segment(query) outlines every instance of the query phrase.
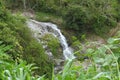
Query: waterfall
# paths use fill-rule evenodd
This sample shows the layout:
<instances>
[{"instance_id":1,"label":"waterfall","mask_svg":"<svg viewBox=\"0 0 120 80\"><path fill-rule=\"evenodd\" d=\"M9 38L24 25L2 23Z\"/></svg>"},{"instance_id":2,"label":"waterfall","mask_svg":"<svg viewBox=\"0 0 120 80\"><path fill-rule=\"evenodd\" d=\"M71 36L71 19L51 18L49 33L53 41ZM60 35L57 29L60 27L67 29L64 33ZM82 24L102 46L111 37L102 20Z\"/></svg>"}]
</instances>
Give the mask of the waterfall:
<instances>
[{"instance_id":1,"label":"waterfall","mask_svg":"<svg viewBox=\"0 0 120 80\"><path fill-rule=\"evenodd\" d=\"M65 37L61 32L59 28L58 30L58 27L54 24L52 23L40 22L33 20L29 20L28 22L27 20L28 27L32 30L40 34L41 35L45 33L50 33L59 39L61 45L63 49L63 54L66 60L71 60L75 58L75 56L74 56L72 51L70 47L69 47ZM38 35L37 34L34 34L34 36L39 42Z\"/></svg>"}]
</instances>

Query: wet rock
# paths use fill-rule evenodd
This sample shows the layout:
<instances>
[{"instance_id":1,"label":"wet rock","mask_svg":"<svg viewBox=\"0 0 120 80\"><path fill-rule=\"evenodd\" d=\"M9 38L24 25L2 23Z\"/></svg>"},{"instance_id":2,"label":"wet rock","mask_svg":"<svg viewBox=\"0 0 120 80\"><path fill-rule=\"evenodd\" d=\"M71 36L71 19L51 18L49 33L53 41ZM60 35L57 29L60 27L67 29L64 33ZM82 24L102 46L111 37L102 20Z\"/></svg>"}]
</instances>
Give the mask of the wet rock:
<instances>
[{"instance_id":1,"label":"wet rock","mask_svg":"<svg viewBox=\"0 0 120 80\"><path fill-rule=\"evenodd\" d=\"M66 60L60 59L54 59L55 65L54 73L57 74L59 72L63 70L64 61Z\"/></svg>"},{"instance_id":2,"label":"wet rock","mask_svg":"<svg viewBox=\"0 0 120 80\"><path fill-rule=\"evenodd\" d=\"M29 20L27 23L29 28L34 32L34 37L41 43L42 43L44 50L45 48L46 53L52 61L53 60L54 60L55 57L59 58L54 61L55 63L55 71L57 72L61 70L63 66L64 62L64 60L61 60L65 58L66 59L72 59L74 58L74 54L73 56L72 52L69 47L65 37L64 36L61 32L60 29L58 29L56 25L51 23L38 22L38 21L33 20ZM59 42L59 43L61 46L58 45L58 43L55 38L57 38ZM56 52L54 49L55 47L57 50ZM62 59L61 57L62 55ZM53 36L50 36L51 35ZM51 48L53 49L50 49ZM61 54L62 53L64 54Z\"/></svg>"}]
</instances>

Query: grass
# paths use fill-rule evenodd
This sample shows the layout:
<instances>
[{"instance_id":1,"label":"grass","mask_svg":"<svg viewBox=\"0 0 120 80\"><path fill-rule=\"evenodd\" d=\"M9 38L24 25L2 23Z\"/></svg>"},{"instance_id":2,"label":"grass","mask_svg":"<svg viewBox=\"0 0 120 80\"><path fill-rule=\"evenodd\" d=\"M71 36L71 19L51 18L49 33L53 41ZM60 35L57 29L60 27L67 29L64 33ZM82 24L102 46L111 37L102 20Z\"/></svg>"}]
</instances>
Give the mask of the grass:
<instances>
[{"instance_id":1,"label":"grass","mask_svg":"<svg viewBox=\"0 0 120 80\"><path fill-rule=\"evenodd\" d=\"M52 75L51 79L46 79L44 75L40 77L41 76L35 75L33 77L34 69L36 69L39 67L35 67L34 64L27 64L26 66L26 62L20 59L17 62L13 60L12 59L8 54L5 53L11 50L11 46L7 46L0 42L0 64L3 66L0 66L0 79L3 80L120 80L120 65L119 61L120 55L119 53L120 47L119 48L120 38L110 38L107 43L106 45L102 44L97 48L90 49L90 48L88 49L86 54L85 55L89 57L89 61L92 63L88 65L86 69L81 65L82 63L83 62L79 61L80 64L73 64L76 63L76 60L66 61L66 65L65 65L63 70L59 73L58 74L54 74L54 70L52 71ZM97 44L99 43L95 43L93 44Z\"/></svg>"},{"instance_id":2,"label":"grass","mask_svg":"<svg viewBox=\"0 0 120 80\"><path fill-rule=\"evenodd\" d=\"M59 25L62 24L63 21L61 16L54 15L49 13L40 12L36 12L36 16L35 19L39 21L46 22L51 22Z\"/></svg>"}]
</instances>

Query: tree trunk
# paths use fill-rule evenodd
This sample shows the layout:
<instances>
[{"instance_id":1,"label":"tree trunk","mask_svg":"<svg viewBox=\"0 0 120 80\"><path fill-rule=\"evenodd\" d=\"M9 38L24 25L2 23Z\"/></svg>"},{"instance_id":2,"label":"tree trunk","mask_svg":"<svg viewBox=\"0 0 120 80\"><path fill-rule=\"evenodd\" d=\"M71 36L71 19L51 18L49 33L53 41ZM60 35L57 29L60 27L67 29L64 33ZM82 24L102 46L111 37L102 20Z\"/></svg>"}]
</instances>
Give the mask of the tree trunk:
<instances>
[{"instance_id":1,"label":"tree trunk","mask_svg":"<svg viewBox=\"0 0 120 80\"><path fill-rule=\"evenodd\" d=\"M26 11L26 0L23 0L24 11L25 9Z\"/></svg>"}]
</instances>

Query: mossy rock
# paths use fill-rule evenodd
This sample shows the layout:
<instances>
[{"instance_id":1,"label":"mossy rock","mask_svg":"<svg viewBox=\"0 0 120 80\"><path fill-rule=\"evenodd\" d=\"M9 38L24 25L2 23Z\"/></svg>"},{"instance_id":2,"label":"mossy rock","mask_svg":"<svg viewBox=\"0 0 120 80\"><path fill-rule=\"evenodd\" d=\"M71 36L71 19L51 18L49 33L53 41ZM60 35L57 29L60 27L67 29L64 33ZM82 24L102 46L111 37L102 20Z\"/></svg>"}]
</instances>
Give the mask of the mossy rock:
<instances>
[{"instance_id":1,"label":"mossy rock","mask_svg":"<svg viewBox=\"0 0 120 80\"><path fill-rule=\"evenodd\" d=\"M60 44L60 41L57 39L59 38L57 38L51 34L45 34L44 37L43 35L41 39L46 46L47 44L47 49L51 50L50 51L50 53L51 51L54 57L61 57L62 53L62 48Z\"/></svg>"}]
</instances>

